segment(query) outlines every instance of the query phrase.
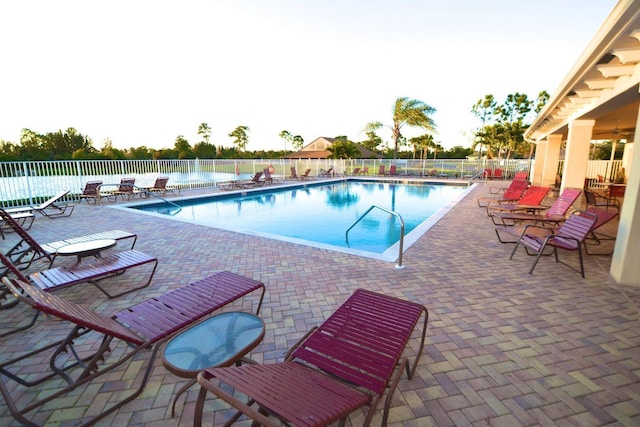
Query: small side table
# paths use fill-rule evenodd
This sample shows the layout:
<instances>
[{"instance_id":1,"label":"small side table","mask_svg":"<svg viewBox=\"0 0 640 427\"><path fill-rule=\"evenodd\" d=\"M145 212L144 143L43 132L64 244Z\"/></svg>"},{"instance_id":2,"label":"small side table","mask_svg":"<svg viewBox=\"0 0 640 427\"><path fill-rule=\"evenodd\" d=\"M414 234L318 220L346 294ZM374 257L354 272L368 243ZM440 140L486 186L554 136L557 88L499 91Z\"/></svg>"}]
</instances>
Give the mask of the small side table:
<instances>
[{"instance_id":1,"label":"small side table","mask_svg":"<svg viewBox=\"0 0 640 427\"><path fill-rule=\"evenodd\" d=\"M82 258L90 256L100 257L102 251L116 246L116 240L112 239L100 239L96 240L93 240L82 242L65 245L57 249L56 254L62 256L77 256L77 262L80 263Z\"/></svg>"},{"instance_id":2,"label":"small side table","mask_svg":"<svg viewBox=\"0 0 640 427\"><path fill-rule=\"evenodd\" d=\"M179 377L192 379L176 393L172 407L172 417L174 416L176 403L179 396L195 383L198 373L205 368L230 366L234 364L239 365L243 362L255 363L244 357L261 342L265 333L265 325L261 318L253 314L241 312L230 312L217 315L197 324L172 338L166 345L162 354L162 363L167 370Z\"/></svg>"}]
</instances>

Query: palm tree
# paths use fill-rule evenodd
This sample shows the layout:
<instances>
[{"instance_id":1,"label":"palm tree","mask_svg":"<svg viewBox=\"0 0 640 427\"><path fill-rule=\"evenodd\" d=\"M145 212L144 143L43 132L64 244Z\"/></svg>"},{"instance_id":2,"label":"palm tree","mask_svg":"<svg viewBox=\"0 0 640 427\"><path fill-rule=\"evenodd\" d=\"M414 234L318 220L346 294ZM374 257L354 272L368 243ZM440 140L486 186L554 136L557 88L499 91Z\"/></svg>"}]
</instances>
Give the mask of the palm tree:
<instances>
[{"instance_id":1,"label":"palm tree","mask_svg":"<svg viewBox=\"0 0 640 427\"><path fill-rule=\"evenodd\" d=\"M435 108L421 101L407 98L408 97L400 97L396 99L393 111L393 126L389 126L392 132L392 136L394 143L394 162L397 158L399 141L402 135L401 131L404 126L419 127L431 132L435 131L436 126L433 120L430 116L436 112ZM372 122L367 125L365 131L374 131L384 126L381 122Z\"/></svg>"}]
</instances>

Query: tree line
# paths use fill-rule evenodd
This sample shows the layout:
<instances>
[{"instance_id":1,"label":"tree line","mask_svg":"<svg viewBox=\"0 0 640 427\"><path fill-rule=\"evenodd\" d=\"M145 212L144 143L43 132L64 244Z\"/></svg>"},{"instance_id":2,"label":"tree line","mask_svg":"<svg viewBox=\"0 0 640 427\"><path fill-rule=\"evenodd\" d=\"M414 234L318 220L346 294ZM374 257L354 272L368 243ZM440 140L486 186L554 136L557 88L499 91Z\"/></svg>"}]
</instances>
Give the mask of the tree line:
<instances>
[{"instance_id":1,"label":"tree line","mask_svg":"<svg viewBox=\"0 0 640 427\"><path fill-rule=\"evenodd\" d=\"M455 146L446 151L436 139L438 127L431 116L436 112L435 108L419 100L402 97L397 98L392 108L392 119L386 124L380 121L369 122L363 129L366 139L355 142L344 136L337 136L330 150L332 158L357 158L362 157L359 147L363 146L385 158L464 158L468 157L509 158L532 158L534 144L524 140L524 133L532 120L549 99L549 94L542 90L534 101L525 94L517 93L509 94L501 105L492 94L486 95L472 106L471 111L480 121L480 125L473 133L470 147ZM198 128L199 141L192 145L183 135L177 136L173 148L154 149L143 146L124 149L116 149L110 139L104 140L100 148L96 149L90 137L82 134L73 128L42 134L24 128L17 143L0 140L0 161L74 160L93 159L175 159L208 158L230 159L237 158L280 158L305 146L303 138L286 130L281 131L279 136L283 141L283 149L247 151L250 130L248 126L240 125L227 135L234 141L232 148L211 143L212 128L206 123L201 123ZM392 141L389 145L376 133L385 126L391 131ZM424 134L407 139L403 133L406 128L422 129Z\"/></svg>"}]
</instances>

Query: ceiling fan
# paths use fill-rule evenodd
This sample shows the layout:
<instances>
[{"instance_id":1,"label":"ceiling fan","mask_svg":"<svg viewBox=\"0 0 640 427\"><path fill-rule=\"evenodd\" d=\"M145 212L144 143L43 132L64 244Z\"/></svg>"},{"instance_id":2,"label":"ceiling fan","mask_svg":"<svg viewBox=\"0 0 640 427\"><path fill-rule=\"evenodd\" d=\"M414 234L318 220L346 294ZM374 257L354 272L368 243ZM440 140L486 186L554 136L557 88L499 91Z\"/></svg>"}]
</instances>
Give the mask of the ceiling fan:
<instances>
[{"instance_id":1,"label":"ceiling fan","mask_svg":"<svg viewBox=\"0 0 640 427\"><path fill-rule=\"evenodd\" d=\"M619 121L618 121L615 128L611 130L607 130L599 132L593 133L597 140L599 136L603 136L607 139L625 139L633 134L634 128L622 128L624 129L619 128Z\"/></svg>"}]
</instances>

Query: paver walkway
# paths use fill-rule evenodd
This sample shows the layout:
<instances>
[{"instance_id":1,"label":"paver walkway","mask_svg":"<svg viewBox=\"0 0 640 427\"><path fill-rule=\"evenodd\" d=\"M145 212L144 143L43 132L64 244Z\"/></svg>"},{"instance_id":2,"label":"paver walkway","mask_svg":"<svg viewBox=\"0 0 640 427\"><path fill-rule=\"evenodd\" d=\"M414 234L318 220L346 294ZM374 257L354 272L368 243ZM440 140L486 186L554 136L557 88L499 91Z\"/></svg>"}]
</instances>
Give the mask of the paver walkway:
<instances>
[{"instance_id":1,"label":"paver walkway","mask_svg":"<svg viewBox=\"0 0 640 427\"><path fill-rule=\"evenodd\" d=\"M119 227L139 234L136 249L159 257L159 267L150 288L110 301L87 286L77 286L57 293L106 314L221 270L229 270L264 282L268 288L261 314L267 326L266 337L250 356L262 364L281 360L287 350L304 332L324 319L356 289L361 287L420 302L431 310L426 349L414 380L401 380L390 417L390 426L558 426L640 425L640 289L618 285L608 275L610 257L587 256L585 278L545 256L531 276L527 273L532 259L520 251L511 262L508 258L512 246L499 243L485 210L477 207L476 198L488 195L488 185L481 184L404 254L404 270L398 270L390 263L123 211L104 206L79 205L71 217L53 220L37 218L30 233L42 243ZM186 381L168 373L157 359L152 378L142 396L98 424L112 426L191 426L197 390L194 386L178 404L176 418L170 418L172 395ZM122 369L38 411L32 418L49 426L73 426L86 415L99 412L112 395L130 386L136 369ZM44 318L30 331L0 340L1 359L69 330L65 322ZM221 425L230 413L223 404L209 398L205 425ZM29 314L23 306L0 312L0 333ZM17 425L2 403L0 407L0 426ZM359 427L363 415L356 412L347 424ZM137 368L145 359L139 357L131 363ZM127 274L113 280L137 280ZM227 310L251 309L235 304ZM14 237L0 243L4 249ZM419 340L412 340L412 352Z\"/></svg>"}]
</instances>

